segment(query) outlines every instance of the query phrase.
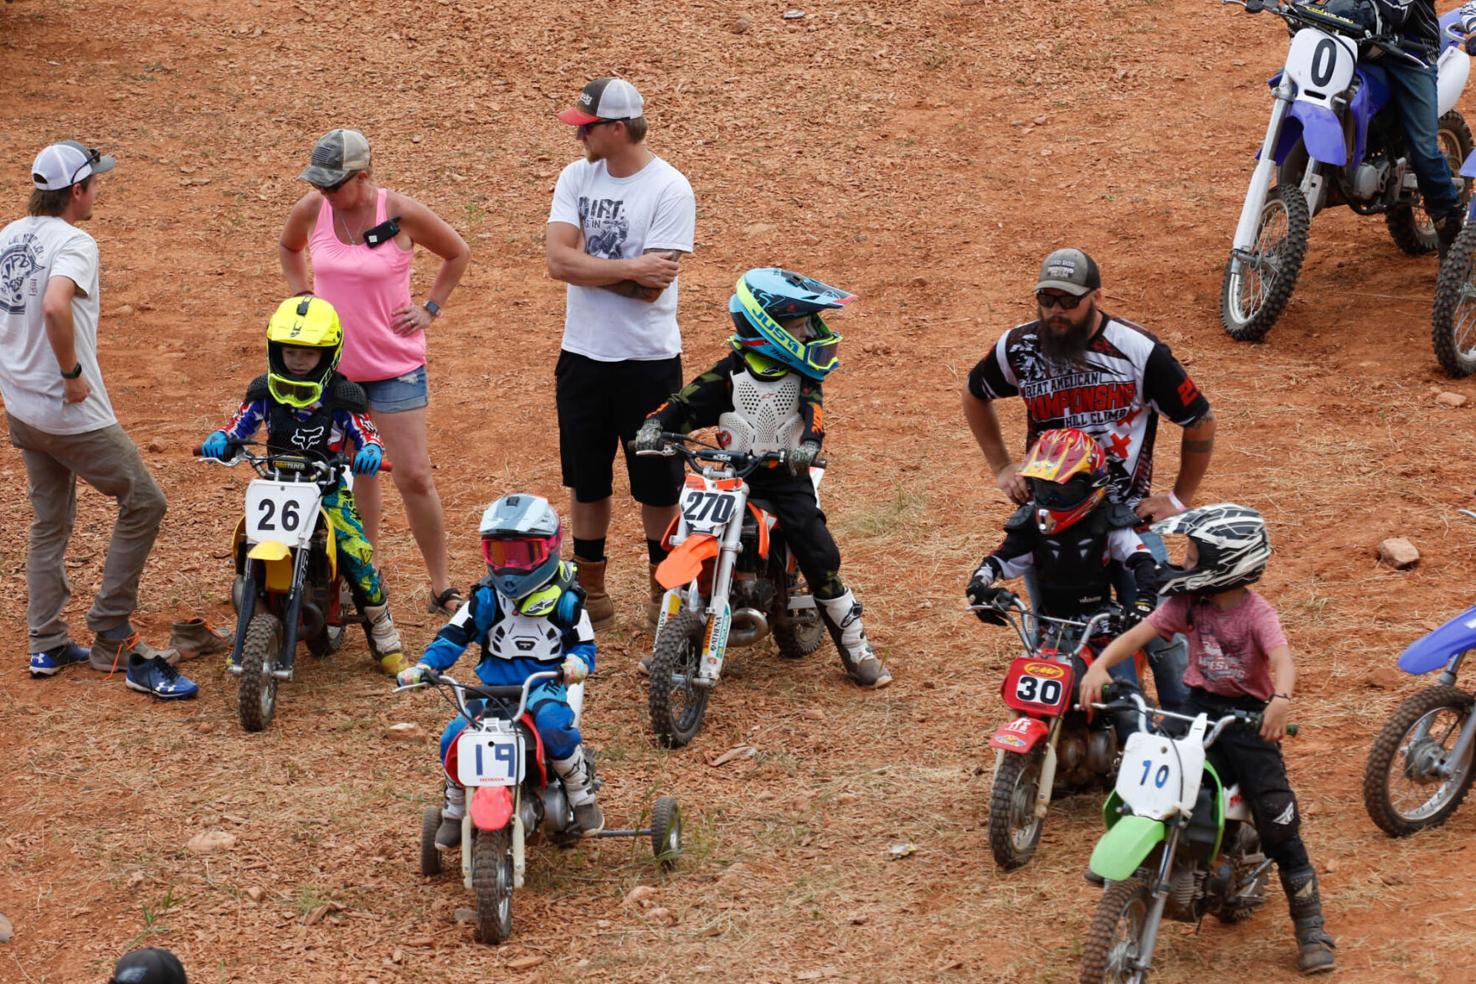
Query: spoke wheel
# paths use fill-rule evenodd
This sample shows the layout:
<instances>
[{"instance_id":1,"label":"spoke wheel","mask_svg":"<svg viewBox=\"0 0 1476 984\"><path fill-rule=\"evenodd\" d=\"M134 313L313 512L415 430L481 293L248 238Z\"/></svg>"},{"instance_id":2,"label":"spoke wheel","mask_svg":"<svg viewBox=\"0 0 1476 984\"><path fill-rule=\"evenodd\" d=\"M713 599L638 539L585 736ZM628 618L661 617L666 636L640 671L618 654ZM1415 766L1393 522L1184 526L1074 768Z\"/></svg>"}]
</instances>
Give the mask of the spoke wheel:
<instances>
[{"instance_id":1,"label":"spoke wheel","mask_svg":"<svg viewBox=\"0 0 1476 984\"><path fill-rule=\"evenodd\" d=\"M1432 342L1435 355L1443 371L1453 377L1464 377L1476 371L1476 283L1472 275L1476 273L1476 223L1465 227L1452 245L1442 265L1437 280L1432 315Z\"/></svg>"},{"instance_id":2,"label":"spoke wheel","mask_svg":"<svg viewBox=\"0 0 1476 984\"><path fill-rule=\"evenodd\" d=\"M272 673L277 664L283 643L282 623L271 613L259 612L252 617L243 640L238 692L238 715L244 729L251 732L263 731L274 717L278 680Z\"/></svg>"},{"instance_id":3,"label":"spoke wheel","mask_svg":"<svg viewBox=\"0 0 1476 984\"><path fill-rule=\"evenodd\" d=\"M1473 696L1457 688L1441 685L1418 692L1402 703L1375 739L1367 764L1363 787L1365 807L1374 823L1391 836L1402 837L1442 823L1457 809L1468 792L1473 778L1473 745L1447 776L1438 775L1437 768L1446 762L1472 712Z\"/></svg>"},{"instance_id":4,"label":"spoke wheel","mask_svg":"<svg viewBox=\"0 0 1476 984\"><path fill-rule=\"evenodd\" d=\"M1083 952L1081 984L1117 984L1121 982L1139 982L1145 977L1134 969L1152 901L1148 886L1140 879L1134 878L1127 881L1108 883L1089 928Z\"/></svg>"},{"instance_id":5,"label":"spoke wheel","mask_svg":"<svg viewBox=\"0 0 1476 984\"><path fill-rule=\"evenodd\" d=\"M704 638L704 622L698 614L690 610L683 610L664 624L657 636L650 665L648 707L653 731L663 746L676 748L686 745L701 728L710 691L694 684L702 653Z\"/></svg>"},{"instance_id":6,"label":"spoke wheel","mask_svg":"<svg viewBox=\"0 0 1476 984\"><path fill-rule=\"evenodd\" d=\"M1044 820L1035 816L1035 805L1038 794L1044 757L1043 745L1038 745L1026 755L1005 754L995 778L992 791L988 826L990 847L997 864L1006 871L1019 868L1029 861L1037 849Z\"/></svg>"},{"instance_id":7,"label":"spoke wheel","mask_svg":"<svg viewBox=\"0 0 1476 984\"><path fill-rule=\"evenodd\" d=\"M1426 255L1439 249L1438 237L1432 218L1422 205L1401 205L1390 209L1386 214L1386 223L1391 239L1407 255ZM1463 207L1468 203L1471 195L1469 181L1459 175L1461 165L1472 150L1473 138L1469 128L1460 114L1453 110L1441 116L1438 122L1437 145L1446 160L1453 178L1460 191L1459 204Z\"/></svg>"},{"instance_id":8,"label":"spoke wheel","mask_svg":"<svg viewBox=\"0 0 1476 984\"><path fill-rule=\"evenodd\" d=\"M1255 245L1249 258L1241 259L1232 256L1227 263L1222 284L1221 313L1222 325L1231 337L1241 341L1260 341L1283 313L1294 289L1306 253L1310 224L1306 201L1298 188L1290 185L1280 185L1270 191L1260 217Z\"/></svg>"},{"instance_id":9,"label":"spoke wheel","mask_svg":"<svg viewBox=\"0 0 1476 984\"><path fill-rule=\"evenodd\" d=\"M476 899L476 937L479 942L496 945L504 942L511 936L513 880L510 826L494 831L478 830L474 832L472 872L473 889Z\"/></svg>"}]
</instances>

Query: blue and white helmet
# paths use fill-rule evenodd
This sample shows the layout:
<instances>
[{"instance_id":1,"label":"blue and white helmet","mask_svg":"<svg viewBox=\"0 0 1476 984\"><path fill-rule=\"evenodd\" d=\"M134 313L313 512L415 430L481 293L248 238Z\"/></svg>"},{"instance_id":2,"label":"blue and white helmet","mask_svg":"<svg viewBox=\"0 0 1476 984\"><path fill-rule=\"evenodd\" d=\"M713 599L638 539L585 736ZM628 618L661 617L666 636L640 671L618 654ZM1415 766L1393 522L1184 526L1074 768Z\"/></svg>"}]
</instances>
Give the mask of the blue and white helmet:
<instances>
[{"instance_id":1,"label":"blue and white helmet","mask_svg":"<svg viewBox=\"0 0 1476 984\"><path fill-rule=\"evenodd\" d=\"M821 380L838 366L837 348L842 336L832 331L819 315L820 311L842 308L855 299L855 295L794 272L778 268L754 268L739 277L728 307L738 333L729 340L734 349L743 355L750 371L763 378L775 378L795 370L812 379ZM805 338L798 338L778 322L809 315L809 329Z\"/></svg>"},{"instance_id":2,"label":"blue and white helmet","mask_svg":"<svg viewBox=\"0 0 1476 984\"><path fill-rule=\"evenodd\" d=\"M495 500L484 512L479 526L483 553L497 591L508 598L517 601L526 598L553 580L560 566L561 524L557 513L544 498L534 495L518 493Z\"/></svg>"},{"instance_id":3,"label":"blue and white helmet","mask_svg":"<svg viewBox=\"0 0 1476 984\"><path fill-rule=\"evenodd\" d=\"M1164 595L1219 592L1251 584L1260 578L1270 558L1271 548L1263 517L1254 509L1232 503L1220 503L1196 508L1152 524L1151 530L1163 536L1185 535L1194 543L1198 556L1194 566L1186 568L1166 564L1158 590Z\"/></svg>"}]
</instances>

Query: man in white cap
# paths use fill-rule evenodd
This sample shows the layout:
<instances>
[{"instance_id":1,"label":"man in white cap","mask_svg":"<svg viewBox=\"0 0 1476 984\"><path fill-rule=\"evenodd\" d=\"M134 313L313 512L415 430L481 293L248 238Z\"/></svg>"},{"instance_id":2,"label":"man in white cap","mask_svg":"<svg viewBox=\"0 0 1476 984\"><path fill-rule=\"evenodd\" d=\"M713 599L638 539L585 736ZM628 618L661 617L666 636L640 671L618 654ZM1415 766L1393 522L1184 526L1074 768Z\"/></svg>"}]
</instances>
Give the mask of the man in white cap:
<instances>
[{"instance_id":1,"label":"man in white cap","mask_svg":"<svg viewBox=\"0 0 1476 984\"><path fill-rule=\"evenodd\" d=\"M174 670L166 656L141 640L129 621L137 605L138 581L166 509L165 498L115 417L98 364L99 254L96 241L76 225L91 218L103 175L116 161L70 139L44 148L34 160L28 215L0 230L0 385L12 444L23 452L33 513L27 560L30 672L37 677L53 675L69 664L89 661L95 670L123 670L127 686L169 700L195 696L197 686ZM73 643L61 615L71 593L63 558L75 520L77 477L120 503L98 593L85 619L95 635L91 650Z\"/></svg>"},{"instance_id":2,"label":"man in white cap","mask_svg":"<svg viewBox=\"0 0 1476 984\"><path fill-rule=\"evenodd\" d=\"M568 165L558 179L545 238L548 275L567 283L565 328L555 377L563 484L571 490L571 529L579 579L587 594L586 608L597 631L614 622L614 607L606 588L606 539L611 513L613 465L617 444L624 449L648 414L684 384L677 313L679 258L694 249L695 199L686 177L647 148L643 97L630 82L616 78L598 78L585 85L575 106L558 113L559 120L574 126L586 156ZM680 458L635 457L627 450L625 462L632 496L641 504L650 573L664 556L659 542L675 513L681 480ZM650 576L645 616L654 626L661 590Z\"/></svg>"}]
</instances>

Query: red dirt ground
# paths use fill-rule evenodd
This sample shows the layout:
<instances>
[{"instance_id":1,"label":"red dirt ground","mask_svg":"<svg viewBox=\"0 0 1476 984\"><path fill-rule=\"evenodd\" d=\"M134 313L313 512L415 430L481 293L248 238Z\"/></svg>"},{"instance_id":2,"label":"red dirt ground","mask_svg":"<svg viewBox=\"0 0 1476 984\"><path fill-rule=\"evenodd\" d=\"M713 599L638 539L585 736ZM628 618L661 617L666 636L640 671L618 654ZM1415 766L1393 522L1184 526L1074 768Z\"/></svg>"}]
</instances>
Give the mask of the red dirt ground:
<instances>
[{"instance_id":1,"label":"red dirt ground","mask_svg":"<svg viewBox=\"0 0 1476 984\"><path fill-rule=\"evenodd\" d=\"M543 274L541 237L555 174L578 150L554 114L588 77L614 71L636 80L649 100L653 147L689 175L699 198L698 248L683 272L682 319L692 373L721 351L730 282L752 264L792 265L863 295L842 321L844 367L827 386L829 512L873 634L897 675L890 690L864 694L844 683L832 651L782 667L769 646L734 656L699 739L677 754L651 747L635 661L651 644L635 617L645 569L632 509L619 511L611 572L627 627L604 638L584 724L601 757L609 819L634 823L658 792L678 795L686 810L689 856L664 878L642 845L610 841L569 853L533 850L511 942L487 949L452 914L471 899L450 877L427 881L414 870L419 810L438 789L431 740L393 741L389 725L410 720L432 734L445 716L431 695L388 696L357 638L328 663L305 662L266 734L244 735L235 722L229 678L214 664L186 664L203 686L199 701L164 707L84 670L33 683L22 668L27 510L19 455L0 452L0 612L13 652L0 694L0 907L17 932L0 950L0 981L98 981L128 946L170 946L198 980L256 982L514 980L1073 980L1096 892L1078 878L1099 826L1095 795L1054 805L1037 860L1009 876L994 869L983 831L990 778L984 735L1005 716L996 692L1010 641L962 612L961 585L1007 513L962 422L958 395L967 371L1004 328L1028 317L1035 264L1058 244L1084 244L1103 265L1110 311L1144 322L1174 346L1216 406L1221 438L1203 497L1253 503L1269 516L1278 553L1263 587L1280 609L1302 671L1289 759L1339 950L1340 981L1464 981L1476 895L1476 807L1409 841L1389 841L1365 817L1358 788L1370 737L1415 684L1391 669L1402 646L1469 603L1472 528L1454 511L1471 498L1471 410L1437 405L1436 391L1476 392L1438 376L1426 336L1435 260L1402 257L1377 223L1344 211L1319 217L1297 296L1265 345L1237 346L1217 326L1218 280L1285 40L1276 22L1189 0L1016 4L995 0L815 1L793 22L779 3L638 1L581 7L458 0L410 4L20 0L0 6L0 162L12 216L22 211L29 160L45 141L76 135L119 156L91 229L103 248L103 364L115 405L170 497L171 510L144 581L140 622L161 645L174 617L227 619L228 550L244 477L195 464L187 450L220 420L264 360L260 326L283 291L273 245L314 137L334 125L361 126L374 142L380 180L436 207L474 246L473 266L431 336L433 446L459 580L476 577L475 520L491 497L528 488L560 501L551 395L563 291ZM1294 978L1290 924L1277 900L1242 926L1167 927L1156 964L1163 981ZM438 626L423 610L426 579L394 503L381 553L408 642L423 646ZM101 568L111 505L87 492L69 560L76 632ZM1406 574L1375 566L1372 547L1394 533L1411 537L1425 556ZM199 858L183 845L208 829L234 834L234 848ZM714 768L709 761L742 743L757 756ZM1161 483L1175 472L1175 430L1161 450ZM637 884L657 887L653 905L623 901Z\"/></svg>"}]
</instances>

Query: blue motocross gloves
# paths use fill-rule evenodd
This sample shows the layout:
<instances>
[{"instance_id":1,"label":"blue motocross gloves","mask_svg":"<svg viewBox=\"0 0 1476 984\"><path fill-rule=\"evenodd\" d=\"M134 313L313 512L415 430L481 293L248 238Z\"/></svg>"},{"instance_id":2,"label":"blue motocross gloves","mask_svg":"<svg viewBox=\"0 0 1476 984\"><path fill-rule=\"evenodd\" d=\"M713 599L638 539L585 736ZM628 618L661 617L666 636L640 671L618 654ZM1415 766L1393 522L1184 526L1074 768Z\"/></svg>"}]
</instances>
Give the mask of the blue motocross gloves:
<instances>
[{"instance_id":1,"label":"blue motocross gloves","mask_svg":"<svg viewBox=\"0 0 1476 984\"><path fill-rule=\"evenodd\" d=\"M224 459L229 446L229 439L225 431L217 430L209 435L201 445L201 453L202 457L213 459Z\"/></svg>"},{"instance_id":2,"label":"blue motocross gloves","mask_svg":"<svg viewBox=\"0 0 1476 984\"><path fill-rule=\"evenodd\" d=\"M382 451L377 445L367 444L360 449L354 459L351 470L356 474L365 475L375 475L380 468L382 461Z\"/></svg>"}]
</instances>

